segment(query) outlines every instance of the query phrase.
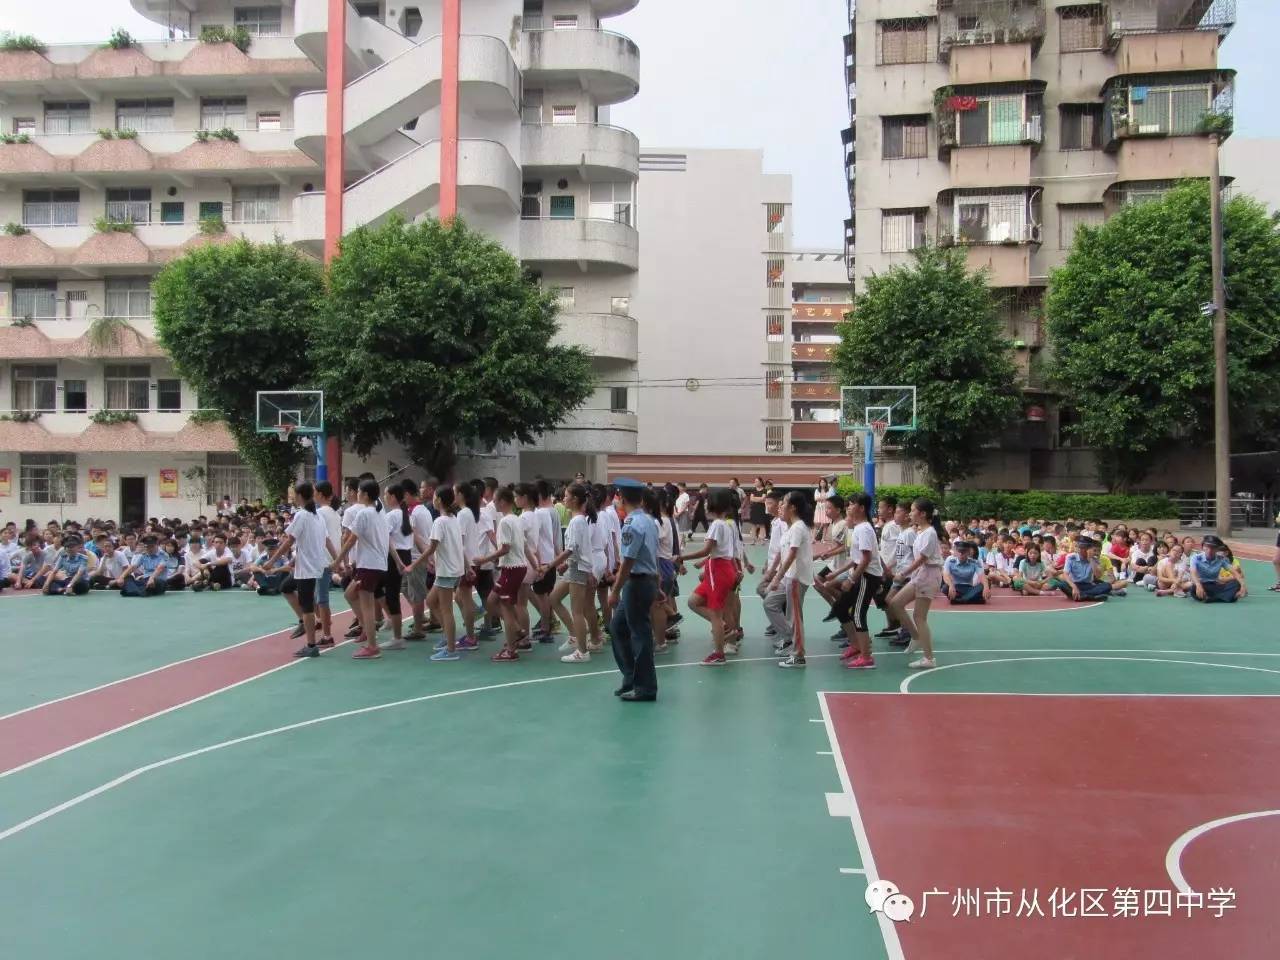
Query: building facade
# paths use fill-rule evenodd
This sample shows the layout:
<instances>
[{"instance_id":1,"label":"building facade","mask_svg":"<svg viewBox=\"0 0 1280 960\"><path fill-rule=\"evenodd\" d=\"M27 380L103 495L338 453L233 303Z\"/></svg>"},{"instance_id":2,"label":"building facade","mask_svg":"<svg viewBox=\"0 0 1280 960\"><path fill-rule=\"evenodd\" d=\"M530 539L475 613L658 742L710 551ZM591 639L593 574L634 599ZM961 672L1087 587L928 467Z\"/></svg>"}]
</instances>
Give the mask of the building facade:
<instances>
[{"instance_id":1,"label":"building facade","mask_svg":"<svg viewBox=\"0 0 1280 960\"><path fill-rule=\"evenodd\" d=\"M1211 133L1230 121L1235 74L1218 66L1219 45L1235 21L1235 0L1117 0L1089 3L1048 0L860 0L849 5L850 31L844 40L851 124L842 132L851 206L845 234L858 290L869 275L909 261L911 249L926 243L962 248L971 268L988 270L1021 371L1025 416L981 474L966 483L1007 488L1093 489L1096 485L1091 451L1074 448L1062 430L1058 407L1044 390L1043 296L1052 270L1065 261L1077 228L1102 222L1121 205L1158 196L1179 180L1210 175ZM1203 488L1198 455L1167 481Z\"/></svg>"},{"instance_id":2,"label":"building facade","mask_svg":"<svg viewBox=\"0 0 1280 960\"><path fill-rule=\"evenodd\" d=\"M296 0L250 6L224 0L132 0L133 7L168 33L163 42L113 41L0 52L0 337L0 455L0 508L17 515L57 504L74 514L117 517L196 514L222 493L258 492L224 428L193 420L199 399L177 379L154 340L149 283L161 266L193 247L241 236L264 242L279 237L323 257L344 231L390 218L460 215L511 250L563 303L561 338L591 348L602 384L634 377L639 329L632 306L639 252L636 211L639 146L634 134L609 124L608 109L639 91L639 52L633 42L602 27L602 20L634 8L639 0L444 0L420 3ZM636 449L636 417L623 396L604 385L580 412L532 448L473 451L462 468L504 475L602 473L605 455ZM365 463L349 457L345 472L384 472L404 454L387 449Z\"/></svg>"}]
</instances>

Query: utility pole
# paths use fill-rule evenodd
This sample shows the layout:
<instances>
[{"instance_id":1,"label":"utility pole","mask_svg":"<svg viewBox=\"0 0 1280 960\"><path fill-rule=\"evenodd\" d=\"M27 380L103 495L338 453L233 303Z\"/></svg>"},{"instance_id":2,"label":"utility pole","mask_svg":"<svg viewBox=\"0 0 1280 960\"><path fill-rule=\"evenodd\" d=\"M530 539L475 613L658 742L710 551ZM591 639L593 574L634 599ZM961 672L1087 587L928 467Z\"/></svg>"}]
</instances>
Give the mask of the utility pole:
<instances>
[{"instance_id":1,"label":"utility pole","mask_svg":"<svg viewBox=\"0 0 1280 960\"><path fill-rule=\"evenodd\" d=\"M1225 539L1231 534L1230 441L1227 351L1227 334L1223 256L1223 231L1219 158L1220 135L1215 133L1210 136L1212 159L1210 185L1213 301L1214 311L1213 330L1214 352L1214 408L1215 524L1219 536Z\"/></svg>"}]
</instances>

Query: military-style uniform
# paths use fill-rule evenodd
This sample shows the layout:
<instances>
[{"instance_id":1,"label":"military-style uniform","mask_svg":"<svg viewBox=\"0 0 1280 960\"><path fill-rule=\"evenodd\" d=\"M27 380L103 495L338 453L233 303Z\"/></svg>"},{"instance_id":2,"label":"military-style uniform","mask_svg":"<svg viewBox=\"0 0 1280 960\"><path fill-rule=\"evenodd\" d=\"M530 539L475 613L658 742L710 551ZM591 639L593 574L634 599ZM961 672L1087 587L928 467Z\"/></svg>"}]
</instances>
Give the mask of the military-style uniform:
<instances>
[{"instance_id":1,"label":"military-style uniform","mask_svg":"<svg viewBox=\"0 0 1280 960\"><path fill-rule=\"evenodd\" d=\"M621 557L633 561L629 576L622 588L619 601L611 622L612 646L615 659L622 674L622 691L633 691L635 698L651 698L657 695L657 677L654 662L651 609L659 591L658 574L658 547L659 531L656 521L638 506L628 513L621 530Z\"/></svg>"}]
</instances>

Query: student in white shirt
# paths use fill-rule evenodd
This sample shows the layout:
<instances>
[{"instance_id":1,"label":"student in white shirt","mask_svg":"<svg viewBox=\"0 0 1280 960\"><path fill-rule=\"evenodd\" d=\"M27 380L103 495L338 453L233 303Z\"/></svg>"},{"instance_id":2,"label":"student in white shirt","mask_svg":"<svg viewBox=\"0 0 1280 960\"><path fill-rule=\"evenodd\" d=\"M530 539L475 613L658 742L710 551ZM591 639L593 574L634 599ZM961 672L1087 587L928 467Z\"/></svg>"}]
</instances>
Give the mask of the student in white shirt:
<instances>
[{"instance_id":1,"label":"student in white shirt","mask_svg":"<svg viewBox=\"0 0 1280 960\"><path fill-rule=\"evenodd\" d=\"M356 513L344 538L343 548L335 562L340 564L353 554L355 595L363 642L352 658L364 660L378 658L382 655L376 639L376 593L386 578L389 547L389 533L382 512L378 484L374 479L360 482L358 497L360 508Z\"/></svg>"},{"instance_id":2,"label":"student in white shirt","mask_svg":"<svg viewBox=\"0 0 1280 960\"><path fill-rule=\"evenodd\" d=\"M518 645L521 635L521 626L517 610L526 573L526 547L522 526L514 514L515 494L509 487L496 491L494 500L499 516L496 549L478 561L481 565L496 561L499 566L499 574L492 593L499 603L505 630L505 644L503 649L490 658L495 662L509 662L519 660Z\"/></svg>"},{"instance_id":3,"label":"student in white shirt","mask_svg":"<svg viewBox=\"0 0 1280 960\"><path fill-rule=\"evenodd\" d=\"M904 572L912 561L912 548L916 534L910 520L910 503L900 501L895 508L894 521L899 530L893 556L885 568L885 578L891 585L886 598L885 612L889 626L875 636L889 638L889 646L904 647L910 642L910 638L897 619L893 602L897 594L908 582Z\"/></svg>"},{"instance_id":4,"label":"student in white shirt","mask_svg":"<svg viewBox=\"0 0 1280 960\"><path fill-rule=\"evenodd\" d=\"M325 525L327 542L332 549L332 556L336 557L341 548L342 540L341 518L333 507L333 487L328 481L321 481L315 485L315 498L317 505L317 514ZM319 642L320 647L333 645L331 604L329 595L334 571L331 562L326 567L317 583L316 596L316 604L320 635Z\"/></svg>"},{"instance_id":5,"label":"student in white shirt","mask_svg":"<svg viewBox=\"0 0 1280 960\"><path fill-rule=\"evenodd\" d=\"M316 631L316 584L336 555L328 539L328 531L324 521L317 513L313 485L307 481L295 485L293 497L296 510L279 545L267 565L293 548L294 552L293 572L281 589L290 606L303 625L306 645L294 653L298 657L314 658L319 655Z\"/></svg>"},{"instance_id":6,"label":"student in white shirt","mask_svg":"<svg viewBox=\"0 0 1280 960\"><path fill-rule=\"evenodd\" d=\"M773 589L772 582L782 560L784 540L789 526L780 515L782 495L772 489L765 494L765 516L768 521L768 543L765 567L755 590L762 599L768 617L771 603L777 617L782 617L786 607L786 594L780 585ZM774 618L770 616L765 635L775 639L775 653L787 641L788 633L785 629L780 635Z\"/></svg>"},{"instance_id":7,"label":"student in white shirt","mask_svg":"<svg viewBox=\"0 0 1280 960\"><path fill-rule=\"evenodd\" d=\"M110 540L106 540L101 547L102 551L97 569L91 581L91 588L96 589L120 589L123 585L124 575L129 566L122 554L121 550L116 548Z\"/></svg>"},{"instance_id":8,"label":"student in white shirt","mask_svg":"<svg viewBox=\"0 0 1280 960\"><path fill-rule=\"evenodd\" d=\"M903 529L896 518L898 505L898 499L893 496L880 497L878 504L878 518L881 524L879 532L879 550L883 573L879 589L874 598L875 606L886 613L887 621L885 629L879 632L876 636L886 637L897 634L898 626L888 609L888 596L893 588L893 571L898 542Z\"/></svg>"},{"instance_id":9,"label":"student in white shirt","mask_svg":"<svg viewBox=\"0 0 1280 960\"><path fill-rule=\"evenodd\" d=\"M552 558L552 566L563 575L551 596L553 612L566 627L570 637L560 649L563 662L574 664L590 662L591 654L588 644L588 612L595 613L591 602L593 583L593 569L590 527L597 524L597 515L586 487L580 484L572 484L565 493L565 504L572 514L565 532L564 549ZM570 598L571 611L563 606L566 595Z\"/></svg>"},{"instance_id":10,"label":"student in white shirt","mask_svg":"<svg viewBox=\"0 0 1280 960\"><path fill-rule=\"evenodd\" d=\"M520 511L518 517L524 539L524 548L526 560L526 572L518 612L522 633L518 646L519 650L530 650L534 639L530 629L529 605L533 605L541 618L541 601L532 588L541 575L540 571L539 542L541 522L536 513L536 489L532 484L520 483L514 487L516 508Z\"/></svg>"},{"instance_id":11,"label":"student in white shirt","mask_svg":"<svg viewBox=\"0 0 1280 960\"><path fill-rule=\"evenodd\" d=\"M461 649L475 649L478 645L476 626L477 608L475 600L475 589L477 578L476 561L488 552L482 526L479 491L469 482L459 482L454 487L455 501L458 505L457 518L462 538L464 557L464 573L454 593L454 598L463 620L464 632L458 644Z\"/></svg>"},{"instance_id":12,"label":"student in white shirt","mask_svg":"<svg viewBox=\"0 0 1280 960\"><path fill-rule=\"evenodd\" d=\"M686 488L685 484L682 482L677 485L678 492L674 506L674 515L679 533L681 546L687 542L690 536L692 515L692 499Z\"/></svg>"},{"instance_id":13,"label":"student in white shirt","mask_svg":"<svg viewBox=\"0 0 1280 960\"><path fill-rule=\"evenodd\" d=\"M456 661L460 659L454 612L454 594L465 573L466 561L461 529L457 518L458 504L453 487L439 486L435 493L434 504L437 514L432 526L431 537L426 549L413 564L424 565L434 559L436 574L427 602L433 614L441 624L444 635L444 644L429 657L434 662Z\"/></svg>"},{"instance_id":14,"label":"student in white shirt","mask_svg":"<svg viewBox=\"0 0 1280 960\"><path fill-rule=\"evenodd\" d=\"M872 503L869 494L859 493L851 496L846 507L846 522L851 531L848 535L850 556L845 568L849 570L850 576L833 608L850 644L842 655L850 669L874 669L876 665L871 652L871 644L867 621L867 614L884 573L875 530L869 520Z\"/></svg>"},{"instance_id":15,"label":"student in white shirt","mask_svg":"<svg viewBox=\"0 0 1280 960\"><path fill-rule=\"evenodd\" d=\"M735 512L733 494L728 490L714 490L707 498L707 515L713 518L706 533L702 548L685 556L686 561L706 560L702 578L689 601L689 609L711 623L713 650L701 663L709 666L726 664L726 638L725 610L736 581L738 570L735 562L737 543L736 537L726 518Z\"/></svg>"},{"instance_id":16,"label":"student in white shirt","mask_svg":"<svg viewBox=\"0 0 1280 960\"><path fill-rule=\"evenodd\" d=\"M910 578L907 585L896 594L892 602L893 611L922 652L921 658L908 666L913 669L928 669L935 666L931 630L927 620L930 607L941 586L942 555L934 504L926 498L918 498L912 503L911 518L916 534L912 547L912 561L901 574ZM915 604L913 613L905 609L914 600Z\"/></svg>"},{"instance_id":17,"label":"student in white shirt","mask_svg":"<svg viewBox=\"0 0 1280 960\"><path fill-rule=\"evenodd\" d=\"M387 487L385 492L386 514L389 542L388 571L383 590L383 600L388 620L392 628L393 640L383 649L404 650L407 646L403 634L403 607L401 598L404 587L404 575L412 562L413 530L410 520L410 505L404 483L396 483Z\"/></svg>"},{"instance_id":18,"label":"student in white shirt","mask_svg":"<svg viewBox=\"0 0 1280 960\"><path fill-rule=\"evenodd\" d=\"M544 479L533 485L533 494L536 498L537 504L534 514L537 522L537 543L536 550L539 567L532 588L535 604L539 612L539 621L532 634L541 642L551 642L556 626L556 619L552 611L551 595L554 590L556 581L556 569L552 561L560 550L561 528L559 518L554 506L553 490L549 482Z\"/></svg>"},{"instance_id":19,"label":"student in white shirt","mask_svg":"<svg viewBox=\"0 0 1280 960\"><path fill-rule=\"evenodd\" d=\"M806 665L803 622L803 601L805 593L814 582L814 568L811 525L811 507L806 497L798 491L791 491L782 502L782 519L788 526L782 547L781 561L771 581L769 600L774 600L774 590L781 589L785 599L784 604L766 603L766 612L784 646L790 641L793 653L778 662L781 668L801 668Z\"/></svg>"}]
</instances>

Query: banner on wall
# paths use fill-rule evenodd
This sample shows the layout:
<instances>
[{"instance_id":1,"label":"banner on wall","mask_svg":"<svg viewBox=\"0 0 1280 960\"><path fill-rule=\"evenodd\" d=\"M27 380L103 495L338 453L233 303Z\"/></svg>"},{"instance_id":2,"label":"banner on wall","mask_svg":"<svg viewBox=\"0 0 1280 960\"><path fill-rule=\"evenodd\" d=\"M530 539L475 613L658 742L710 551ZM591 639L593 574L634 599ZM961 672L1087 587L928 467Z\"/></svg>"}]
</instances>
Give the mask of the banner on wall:
<instances>
[{"instance_id":1,"label":"banner on wall","mask_svg":"<svg viewBox=\"0 0 1280 960\"><path fill-rule=\"evenodd\" d=\"M2 468L0 471L0 497L7 497L12 495L11 490L11 470L8 468Z\"/></svg>"},{"instance_id":2,"label":"banner on wall","mask_svg":"<svg viewBox=\"0 0 1280 960\"><path fill-rule=\"evenodd\" d=\"M161 469L159 473L159 496L162 498L176 498L178 495L178 471L175 469Z\"/></svg>"},{"instance_id":3,"label":"banner on wall","mask_svg":"<svg viewBox=\"0 0 1280 960\"><path fill-rule=\"evenodd\" d=\"M99 498L107 496L108 482L108 470L101 468L90 468L88 471L88 497Z\"/></svg>"}]
</instances>

